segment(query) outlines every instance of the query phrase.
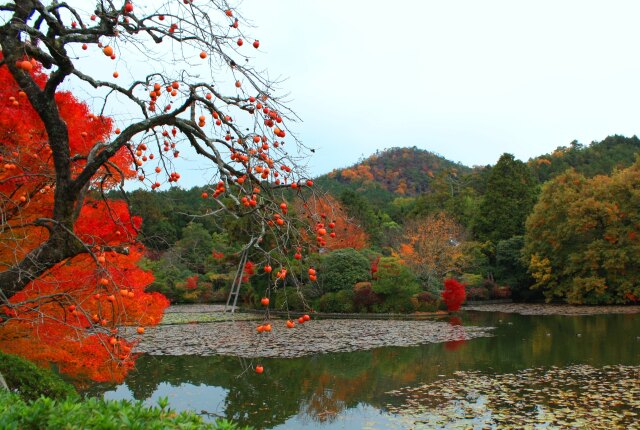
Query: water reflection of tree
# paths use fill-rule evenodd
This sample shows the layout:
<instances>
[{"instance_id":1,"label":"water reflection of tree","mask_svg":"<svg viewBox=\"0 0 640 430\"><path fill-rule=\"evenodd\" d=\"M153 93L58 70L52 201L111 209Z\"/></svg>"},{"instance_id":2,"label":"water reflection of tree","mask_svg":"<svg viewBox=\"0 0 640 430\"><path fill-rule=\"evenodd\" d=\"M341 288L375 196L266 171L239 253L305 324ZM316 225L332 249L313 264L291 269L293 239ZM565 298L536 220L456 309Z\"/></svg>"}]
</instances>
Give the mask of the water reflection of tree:
<instances>
[{"instance_id":1,"label":"water reflection of tree","mask_svg":"<svg viewBox=\"0 0 640 430\"><path fill-rule=\"evenodd\" d=\"M237 358L185 356L179 357L141 357L137 364L138 371L127 378L126 383L136 399L150 398L162 381L174 386L182 384L217 386L229 390L222 411L213 411L246 425L272 427L285 422L292 417L327 422L334 420L343 410L366 404L382 410L389 404L397 404L401 399L385 394L392 390L450 377L456 370L477 370L499 373L507 373L534 366L559 366L583 362L595 365L618 363L637 364L640 356L640 343L635 338L639 329L639 320L636 315L621 315L578 317L544 316L530 317L510 314L488 313L465 313L461 322L468 325L489 325L497 327L496 337L472 339L463 348L437 344L403 348L384 348L350 353L328 354L292 359L261 359L266 371L260 376L250 371L242 374L242 366Z\"/></svg>"},{"instance_id":2,"label":"water reflection of tree","mask_svg":"<svg viewBox=\"0 0 640 430\"><path fill-rule=\"evenodd\" d=\"M466 332L462 324L462 319L457 316L453 316L449 318L448 323L452 326L460 326L461 328L460 338L452 340L445 342L444 347L447 351L454 351L459 349L467 343L466 336Z\"/></svg>"}]
</instances>

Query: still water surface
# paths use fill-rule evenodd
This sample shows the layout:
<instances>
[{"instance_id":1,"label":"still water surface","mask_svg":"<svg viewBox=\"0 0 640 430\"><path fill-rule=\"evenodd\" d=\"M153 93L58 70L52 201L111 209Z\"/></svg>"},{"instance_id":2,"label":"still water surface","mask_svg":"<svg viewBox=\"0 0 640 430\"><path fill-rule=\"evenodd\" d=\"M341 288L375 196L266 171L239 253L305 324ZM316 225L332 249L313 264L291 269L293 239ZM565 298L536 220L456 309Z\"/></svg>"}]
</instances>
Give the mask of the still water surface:
<instances>
[{"instance_id":1,"label":"still water surface","mask_svg":"<svg viewBox=\"0 0 640 430\"><path fill-rule=\"evenodd\" d=\"M388 393L393 390L456 377L456 371L478 371L490 375L510 373L534 367L564 367L577 364L587 364L596 367L615 364L640 365L640 315L538 316L468 311L461 315L462 324L496 327L493 337L401 348L393 347L358 352L326 354L294 359L260 359L266 370L262 375L244 371L252 362L232 357L167 356L142 356L137 363L137 370L118 386L96 386L91 393L110 399L137 399L155 405L160 397L168 397L171 407L176 410L190 409L207 414L205 418L226 417L239 423L261 428L294 429L305 427L313 429L402 428L395 414L389 412L389 406L402 403L403 399Z\"/></svg>"}]
</instances>

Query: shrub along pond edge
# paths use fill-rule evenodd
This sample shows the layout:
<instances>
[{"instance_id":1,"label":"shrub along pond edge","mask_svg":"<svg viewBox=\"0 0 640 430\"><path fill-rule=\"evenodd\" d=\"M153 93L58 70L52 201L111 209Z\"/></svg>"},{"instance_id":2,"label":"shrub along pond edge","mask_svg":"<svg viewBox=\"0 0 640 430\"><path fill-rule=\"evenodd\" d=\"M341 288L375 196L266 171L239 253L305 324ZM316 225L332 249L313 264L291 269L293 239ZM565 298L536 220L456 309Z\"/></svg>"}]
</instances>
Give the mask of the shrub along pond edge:
<instances>
[{"instance_id":1,"label":"shrub along pond edge","mask_svg":"<svg viewBox=\"0 0 640 430\"><path fill-rule=\"evenodd\" d=\"M82 399L73 387L51 370L38 367L21 357L0 353L0 371L6 380L9 391L0 386L0 429L81 429L90 428L103 429L107 428L170 429L250 430L249 427L240 427L228 420L219 420L214 423L207 423L194 412L182 412L178 414L168 408L168 403L166 399L159 400L158 407L149 407L140 402L106 400L93 397Z\"/></svg>"}]
</instances>

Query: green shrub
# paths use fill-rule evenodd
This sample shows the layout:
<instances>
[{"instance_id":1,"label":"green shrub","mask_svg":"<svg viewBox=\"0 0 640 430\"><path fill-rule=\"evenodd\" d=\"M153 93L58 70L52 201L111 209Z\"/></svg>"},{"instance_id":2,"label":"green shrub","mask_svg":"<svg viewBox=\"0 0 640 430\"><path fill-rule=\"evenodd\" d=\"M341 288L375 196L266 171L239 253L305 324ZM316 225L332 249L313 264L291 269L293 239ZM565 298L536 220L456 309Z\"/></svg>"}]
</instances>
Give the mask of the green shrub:
<instances>
[{"instance_id":1,"label":"green shrub","mask_svg":"<svg viewBox=\"0 0 640 430\"><path fill-rule=\"evenodd\" d=\"M384 296L384 300L390 299L394 300L397 296L408 297L420 291L420 287L415 276L410 269L406 266L396 257L382 257L378 265L377 280L374 281L372 285L374 292Z\"/></svg>"},{"instance_id":2,"label":"green shrub","mask_svg":"<svg viewBox=\"0 0 640 430\"><path fill-rule=\"evenodd\" d=\"M461 277L461 282L465 284L468 288L478 287L482 286L485 278L482 275L469 273L463 273Z\"/></svg>"},{"instance_id":3,"label":"green shrub","mask_svg":"<svg viewBox=\"0 0 640 430\"><path fill-rule=\"evenodd\" d=\"M184 412L177 414L166 408L166 400L159 401L160 407L146 407L141 402L117 401L108 401L96 398L92 398L79 402L75 399L68 399L60 401L42 397L32 402L24 402L17 395L3 391L0 395L0 428L5 429L35 430L46 429L138 429L142 430L179 429L183 430L196 429L239 430L238 426L225 420L210 424L203 422L202 418L191 412Z\"/></svg>"},{"instance_id":4,"label":"green shrub","mask_svg":"<svg viewBox=\"0 0 640 430\"><path fill-rule=\"evenodd\" d=\"M230 287L226 287L224 288L220 288L216 290L213 291L211 297L211 302L214 303L225 303L228 298L230 291Z\"/></svg>"},{"instance_id":5,"label":"green shrub","mask_svg":"<svg viewBox=\"0 0 640 430\"><path fill-rule=\"evenodd\" d=\"M411 296L389 296L381 303L373 306L373 311L380 313L411 313L416 310Z\"/></svg>"},{"instance_id":6,"label":"green shrub","mask_svg":"<svg viewBox=\"0 0 640 430\"><path fill-rule=\"evenodd\" d=\"M34 400L42 396L46 396L55 399L64 399L68 397L78 397L77 393L73 386L65 382L56 374L50 370L41 368L30 362L18 356L5 354L0 352L0 372L4 377L9 389L26 400Z\"/></svg>"},{"instance_id":7,"label":"green shrub","mask_svg":"<svg viewBox=\"0 0 640 430\"><path fill-rule=\"evenodd\" d=\"M305 301L303 296L301 292L294 287L288 287L284 288L281 288L276 291L275 298L275 310L303 311L306 309L305 305Z\"/></svg>"},{"instance_id":8,"label":"green shrub","mask_svg":"<svg viewBox=\"0 0 640 430\"><path fill-rule=\"evenodd\" d=\"M351 248L335 250L323 257L319 273L319 282L325 292L333 292L343 290L351 290L356 283L370 280L370 275L371 265L368 259L359 252Z\"/></svg>"},{"instance_id":9,"label":"green shrub","mask_svg":"<svg viewBox=\"0 0 640 430\"><path fill-rule=\"evenodd\" d=\"M327 293L320 298L319 303L319 310L322 312L349 313L354 312L353 293L351 290L344 290L340 291Z\"/></svg>"}]
</instances>

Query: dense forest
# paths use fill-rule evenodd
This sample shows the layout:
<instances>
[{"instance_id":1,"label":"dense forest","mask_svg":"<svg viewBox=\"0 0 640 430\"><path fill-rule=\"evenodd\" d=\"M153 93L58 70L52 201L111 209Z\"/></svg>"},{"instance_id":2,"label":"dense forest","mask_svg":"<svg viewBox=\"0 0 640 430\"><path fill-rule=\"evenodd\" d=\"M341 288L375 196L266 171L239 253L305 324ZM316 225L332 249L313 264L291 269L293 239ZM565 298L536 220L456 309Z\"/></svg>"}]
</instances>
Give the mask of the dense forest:
<instances>
[{"instance_id":1,"label":"dense forest","mask_svg":"<svg viewBox=\"0 0 640 430\"><path fill-rule=\"evenodd\" d=\"M397 312L428 311L440 308L444 278L455 277L465 283L468 300L503 298L528 301L551 300L588 304L635 302L640 295L638 280L640 255L640 216L639 163L640 140L636 137L613 136L586 146L577 142L524 162L504 153L494 165L466 167L419 148L393 148L382 151L350 167L334 171L315 179L316 198L289 209L311 224L321 218L332 233L317 246L274 258L280 266L271 268L271 261L249 259L244 269L243 303L258 306L276 271L286 267L286 287L275 292L276 307L299 309L309 306L320 311L359 312ZM223 224L208 215L205 197L211 190L174 188L163 192L135 191L130 195L131 212L144 218L140 237L148 252L142 266L155 272L154 288L176 302L225 301L239 261L239 243L243 243L243 219L229 219Z\"/></svg>"}]
</instances>

